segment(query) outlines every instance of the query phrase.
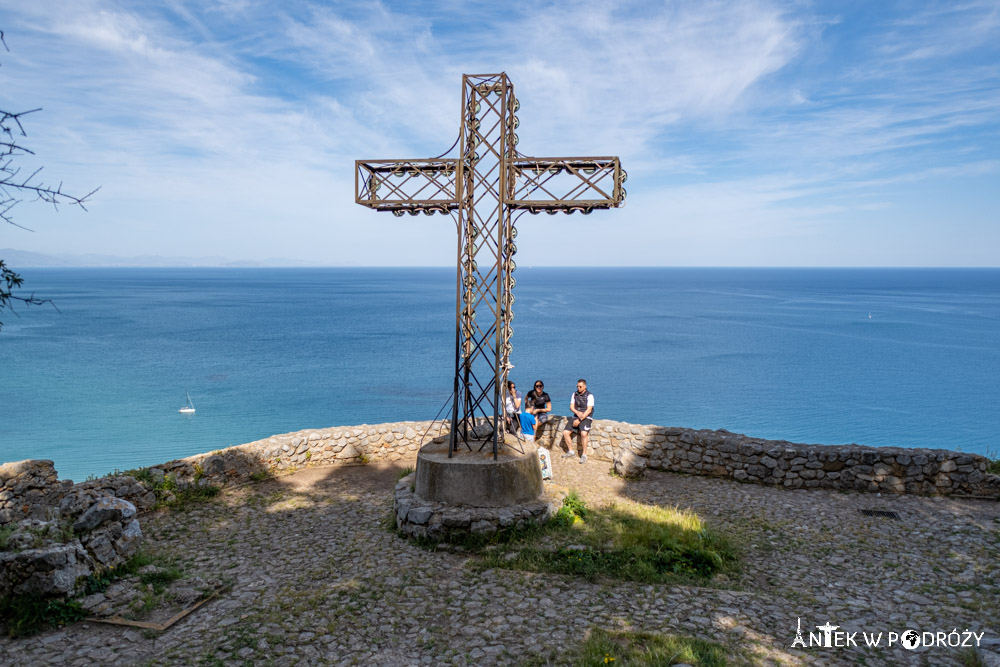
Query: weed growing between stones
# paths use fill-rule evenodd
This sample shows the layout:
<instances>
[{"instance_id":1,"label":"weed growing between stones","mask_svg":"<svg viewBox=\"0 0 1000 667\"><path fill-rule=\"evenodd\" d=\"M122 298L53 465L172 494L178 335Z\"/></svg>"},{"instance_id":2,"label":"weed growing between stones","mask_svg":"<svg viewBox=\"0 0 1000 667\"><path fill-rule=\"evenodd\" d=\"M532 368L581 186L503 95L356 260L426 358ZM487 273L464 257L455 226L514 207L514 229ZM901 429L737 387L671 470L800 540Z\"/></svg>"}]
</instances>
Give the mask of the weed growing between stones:
<instances>
[{"instance_id":1,"label":"weed growing between stones","mask_svg":"<svg viewBox=\"0 0 1000 667\"><path fill-rule=\"evenodd\" d=\"M255 472L250 475L250 480L254 482L258 482L263 481L272 477L273 475L270 470L260 470Z\"/></svg>"},{"instance_id":2,"label":"weed growing between stones","mask_svg":"<svg viewBox=\"0 0 1000 667\"><path fill-rule=\"evenodd\" d=\"M154 491L158 500L152 509L167 507L182 510L188 509L191 504L204 501L217 496L222 488L209 484L201 483L205 470L198 464L194 464L194 484L179 485L174 474L163 475L161 479L157 479L149 469L145 468L122 471L116 469L111 476L125 475L133 477Z\"/></svg>"},{"instance_id":3,"label":"weed growing between stones","mask_svg":"<svg viewBox=\"0 0 1000 667\"><path fill-rule=\"evenodd\" d=\"M47 521L24 522L28 525L10 524L0 530L0 551L20 552L31 549L37 549L54 542L63 543L68 543L74 538L73 523L71 519L65 518L58 521Z\"/></svg>"},{"instance_id":4,"label":"weed growing between stones","mask_svg":"<svg viewBox=\"0 0 1000 667\"><path fill-rule=\"evenodd\" d=\"M993 474L1000 475L1000 452L995 452L991 449L988 449L985 455L987 459L987 472Z\"/></svg>"},{"instance_id":5,"label":"weed growing between stones","mask_svg":"<svg viewBox=\"0 0 1000 667\"><path fill-rule=\"evenodd\" d=\"M86 595L104 592L115 580L125 577L138 574L140 582L158 592L162 592L165 587L174 581L182 577L182 572L176 565L173 559L162 556L154 556L141 551L130 559L115 568L105 570L100 574L90 575L87 579L84 590Z\"/></svg>"},{"instance_id":6,"label":"weed growing between stones","mask_svg":"<svg viewBox=\"0 0 1000 667\"><path fill-rule=\"evenodd\" d=\"M567 664L594 666L600 665L629 666L667 666L681 664L703 667L723 667L729 663L727 656L731 655L731 650L717 643L694 638L670 634L657 634L622 631L612 632L596 628L591 631L586 639L569 658Z\"/></svg>"},{"instance_id":7,"label":"weed growing between stones","mask_svg":"<svg viewBox=\"0 0 1000 667\"><path fill-rule=\"evenodd\" d=\"M0 528L0 551L4 551L8 549L8 541L10 537L14 532L16 528L15 524L10 524Z\"/></svg>"},{"instance_id":8,"label":"weed growing between stones","mask_svg":"<svg viewBox=\"0 0 1000 667\"><path fill-rule=\"evenodd\" d=\"M400 471L397 477L397 481L402 479L416 471L412 466L407 466Z\"/></svg>"},{"instance_id":9,"label":"weed growing between stones","mask_svg":"<svg viewBox=\"0 0 1000 667\"><path fill-rule=\"evenodd\" d=\"M390 508L382 517L379 522L380 526L385 530L389 532L396 533L398 528L397 521L397 516L395 510Z\"/></svg>"},{"instance_id":10,"label":"weed growing between stones","mask_svg":"<svg viewBox=\"0 0 1000 667\"><path fill-rule=\"evenodd\" d=\"M986 667L986 663L981 653L974 647L966 647L957 653L958 664L964 667Z\"/></svg>"},{"instance_id":11,"label":"weed growing between stones","mask_svg":"<svg viewBox=\"0 0 1000 667\"><path fill-rule=\"evenodd\" d=\"M737 554L726 538L708 529L697 515L690 511L627 502L590 510L576 493L570 492L556 515L544 526L501 532L491 536L471 536L459 546L481 554L474 568L501 568L574 575L593 581L600 577L654 583L690 580L702 583L718 573L735 567Z\"/></svg>"}]
</instances>

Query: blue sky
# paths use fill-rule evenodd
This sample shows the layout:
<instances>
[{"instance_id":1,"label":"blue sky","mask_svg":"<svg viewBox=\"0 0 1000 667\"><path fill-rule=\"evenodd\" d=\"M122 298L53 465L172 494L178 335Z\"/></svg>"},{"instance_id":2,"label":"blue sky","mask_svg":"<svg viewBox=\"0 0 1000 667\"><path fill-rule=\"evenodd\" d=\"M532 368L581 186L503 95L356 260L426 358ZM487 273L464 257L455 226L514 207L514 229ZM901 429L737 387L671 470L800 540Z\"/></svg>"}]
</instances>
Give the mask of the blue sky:
<instances>
[{"instance_id":1,"label":"blue sky","mask_svg":"<svg viewBox=\"0 0 1000 667\"><path fill-rule=\"evenodd\" d=\"M627 206L589 216L525 216L519 224L519 265L857 266L1000 266L1000 1L834 2L779 1L484 3L479 2L127 1L0 0L0 25L10 49L0 60L0 109L45 108L27 118L28 143L47 177L81 193L101 186L87 213L21 203L15 220L35 231L0 228L0 246L40 252L223 257L236 261L281 258L321 265L452 265L455 227L445 216L396 218L354 205L353 163L358 158L430 157L442 153L457 136L461 74L507 71L521 99L519 149L529 155L620 155L629 174Z\"/></svg>"}]
</instances>

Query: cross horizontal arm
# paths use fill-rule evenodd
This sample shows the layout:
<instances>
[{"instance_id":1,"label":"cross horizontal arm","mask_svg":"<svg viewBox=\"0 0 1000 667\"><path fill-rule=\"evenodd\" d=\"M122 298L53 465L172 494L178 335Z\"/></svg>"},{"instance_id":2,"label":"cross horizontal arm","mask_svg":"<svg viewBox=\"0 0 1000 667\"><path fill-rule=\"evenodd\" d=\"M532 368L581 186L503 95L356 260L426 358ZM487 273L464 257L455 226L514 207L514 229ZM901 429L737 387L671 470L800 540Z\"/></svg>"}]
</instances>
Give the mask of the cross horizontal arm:
<instances>
[{"instance_id":1,"label":"cross horizontal arm","mask_svg":"<svg viewBox=\"0 0 1000 667\"><path fill-rule=\"evenodd\" d=\"M522 157L509 159L508 165L513 175L513 186L505 204L512 208L538 212L542 210L549 212L579 210L587 214L594 209L616 208L623 204L626 192L622 185L628 177L622 168L618 157L586 157L554 158Z\"/></svg>"},{"instance_id":2,"label":"cross horizontal arm","mask_svg":"<svg viewBox=\"0 0 1000 667\"><path fill-rule=\"evenodd\" d=\"M399 215L408 212L414 215L420 212L431 214L435 212L447 213L458 208L459 203L456 192L457 159L414 159L410 160L357 160L355 172L356 203L379 211L392 211Z\"/></svg>"}]
</instances>

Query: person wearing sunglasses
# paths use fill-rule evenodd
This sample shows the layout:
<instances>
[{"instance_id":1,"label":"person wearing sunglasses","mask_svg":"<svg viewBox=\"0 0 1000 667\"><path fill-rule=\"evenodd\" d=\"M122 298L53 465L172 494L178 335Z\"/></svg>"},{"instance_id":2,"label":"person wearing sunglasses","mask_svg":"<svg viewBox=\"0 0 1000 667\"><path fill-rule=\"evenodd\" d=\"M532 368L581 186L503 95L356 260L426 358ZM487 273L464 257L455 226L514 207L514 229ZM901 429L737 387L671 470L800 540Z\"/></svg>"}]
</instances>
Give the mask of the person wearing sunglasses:
<instances>
[{"instance_id":1,"label":"person wearing sunglasses","mask_svg":"<svg viewBox=\"0 0 1000 667\"><path fill-rule=\"evenodd\" d=\"M578 434L580 446L580 456L579 463L585 464L587 460L587 447L589 439L589 432L591 428L595 404L594 395L588 391L586 380L581 378L577 384L577 391L571 396L570 408L574 416L566 426L564 432L564 441L568 451L563 457L576 457L576 452L571 437L574 432Z\"/></svg>"},{"instance_id":2,"label":"person wearing sunglasses","mask_svg":"<svg viewBox=\"0 0 1000 667\"><path fill-rule=\"evenodd\" d=\"M524 400L525 408L525 412L532 414L535 418L538 425L542 424L547 420L552 408L550 396L544 390L544 386L543 381L539 380L535 382L532 390L528 392Z\"/></svg>"},{"instance_id":3,"label":"person wearing sunglasses","mask_svg":"<svg viewBox=\"0 0 1000 667\"><path fill-rule=\"evenodd\" d=\"M516 390L516 386L513 381L508 380L504 403L507 428L507 432L513 433L520 429L520 421L518 415L520 412L522 401L522 394Z\"/></svg>"}]
</instances>

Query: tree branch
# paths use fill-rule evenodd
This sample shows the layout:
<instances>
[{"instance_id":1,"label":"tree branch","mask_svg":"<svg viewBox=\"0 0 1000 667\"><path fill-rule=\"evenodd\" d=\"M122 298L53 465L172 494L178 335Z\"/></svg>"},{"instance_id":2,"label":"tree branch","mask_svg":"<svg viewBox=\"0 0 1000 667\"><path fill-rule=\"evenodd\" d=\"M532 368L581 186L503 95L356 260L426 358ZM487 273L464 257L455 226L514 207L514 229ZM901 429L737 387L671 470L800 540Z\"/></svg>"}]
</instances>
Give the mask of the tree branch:
<instances>
[{"instance_id":1,"label":"tree branch","mask_svg":"<svg viewBox=\"0 0 1000 667\"><path fill-rule=\"evenodd\" d=\"M19 142L20 138L27 136L20 117L42 110L38 108L15 113L0 109L0 220L17 227L28 229L13 221L11 210L26 197L32 197L34 201L41 201L51 204L57 209L61 205L77 206L86 211L85 203L97 192L98 188L81 197L64 191L61 181L57 186L50 186L39 178L42 168L40 167L25 177L20 177L20 168L16 163L16 158L35 153ZM49 303L55 308L51 300L37 298L33 293L28 296L15 295L14 290L22 287L23 279L0 259L0 313L7 309L17 315L13 308L15 302L29 306ZM9 52L2 30L0 30L0 45Z\"/></svg>"}]
</instances>

